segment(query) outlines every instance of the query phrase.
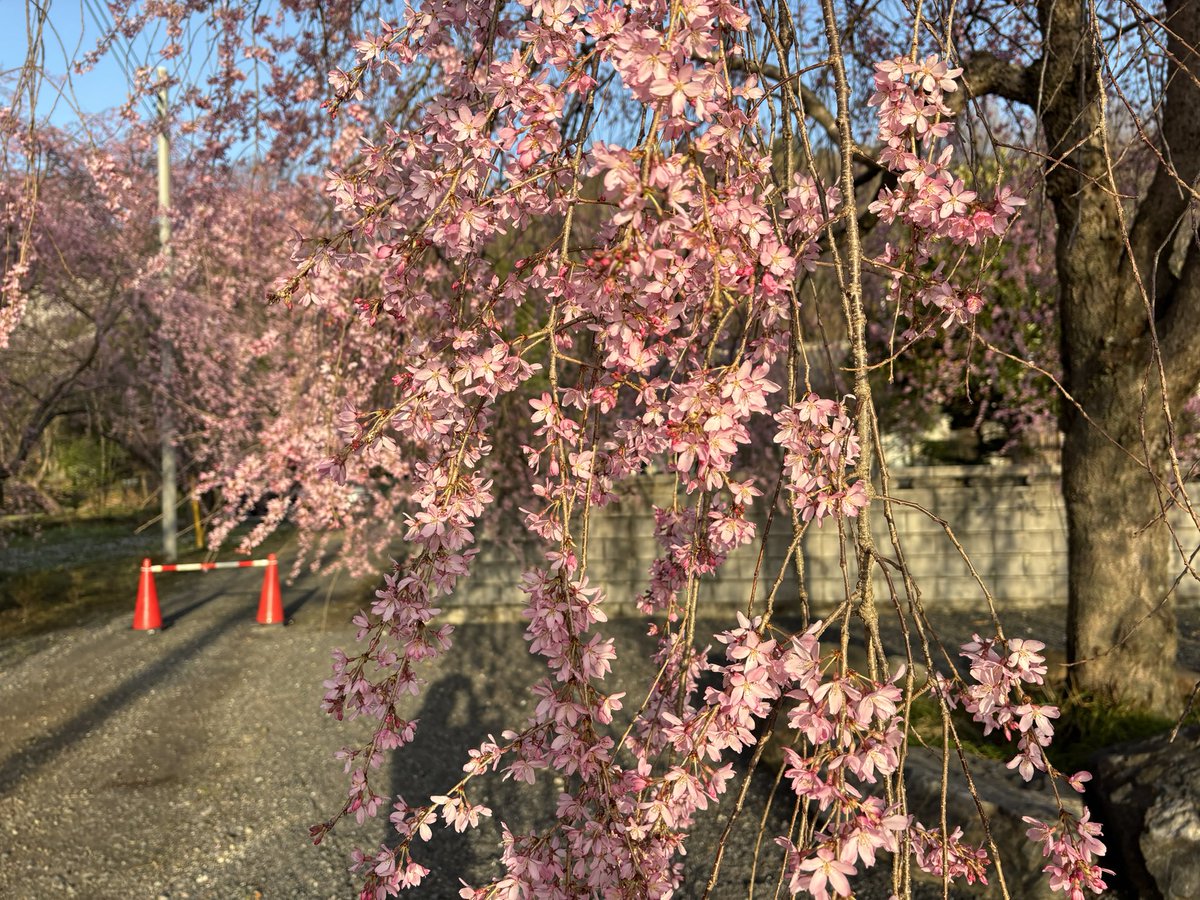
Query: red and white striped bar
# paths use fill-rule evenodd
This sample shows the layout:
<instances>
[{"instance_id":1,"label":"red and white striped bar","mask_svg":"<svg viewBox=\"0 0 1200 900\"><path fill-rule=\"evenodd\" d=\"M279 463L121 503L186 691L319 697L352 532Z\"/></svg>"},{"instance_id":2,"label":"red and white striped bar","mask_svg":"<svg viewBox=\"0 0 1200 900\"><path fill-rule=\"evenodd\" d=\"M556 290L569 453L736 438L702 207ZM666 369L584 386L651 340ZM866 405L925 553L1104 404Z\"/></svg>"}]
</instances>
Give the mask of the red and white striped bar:
<instances>
[{"instance_id":1,"label":"red and white striped bar","mask_svg":"<svg viewBox=\"0 0 1200 900\"><path fill-rule=\"evenodd\" d=\"M154 573L171 572L205 571L219 569L265 567L271 563L269 559L250 560L219 562L186 563L180 564L161 564L149 566L149 571Z\"/></svg>"}]
</instances>

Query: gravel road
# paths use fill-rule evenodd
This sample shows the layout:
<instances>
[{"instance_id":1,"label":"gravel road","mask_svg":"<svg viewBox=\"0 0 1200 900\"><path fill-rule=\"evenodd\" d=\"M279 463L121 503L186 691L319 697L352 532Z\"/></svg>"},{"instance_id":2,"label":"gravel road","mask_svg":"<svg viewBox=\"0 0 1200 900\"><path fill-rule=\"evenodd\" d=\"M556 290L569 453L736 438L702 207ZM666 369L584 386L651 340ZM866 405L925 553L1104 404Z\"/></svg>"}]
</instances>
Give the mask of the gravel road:
<instances>
[{"instance_id":1,"label":"gravel road","mask_svg":"<svg viewBox=\"0 0 1200 900\"><path fill-rule=\"evenodd\" d=\"M361 727L335 723L319 711L320 685L329 670L329 650L352 642L347 616L361 596L346 588L331 592L311 575L283 588L288 627L256 626L254 619L259 585L256 574L235 570L158 577L166 629L154 635L129 629L136 572L130 572L130 614L100 624L63 630L0 655L0 897L18 900L64 897L127 900L142 898L351 898L355 892L345 864L352 845L376 845L386 838L380 821L340 828L319 847L310 845L306 827L335 811L347 783L333 751L361 736ZM515 623L460 626L454 659L429 673L430 686L409 712L423 721L416 741L381 774L387 788L412 800L441 792L456 779L466 748L523 720L531 700L524 688L540 675ZM459 876L479 883L494 874L500 832L494 820L462 837L447 830L437 834L420 859L438 871L414 896L456 898ZM518 829L553 808L554 781L520 789L494 778L474 797ZM701 897L717 835L724 823L723 810L700 821L689 844L685 897ZM737 834L728 849L716 900L746 896L754 828ZM629 619L608 624L619 641L618 677L648 677L637 661L644 625ZM752 787L743 821L757 824L770 785L764 772ZM774 846L765 841L759 896L772 896L778 861ZM859 885L860 898L886 897L889 892L880 878ZM972 620L960 616L957 629L970 631Z\"/></svg>"},{"instance_id":2,"label":"gravel road","mask_svg":"<svg viewBox=\"0 0 1200 900\"><path fill-rule=\"evenodd\" d=\"M319 847L310 845L306 827L335 811L347 783L333 751L363 734L361 728L334 722L319 711L320 685L328 673L330 648L350 644L353 631L344 624L357 597L335 591L326 617L326 586L310 576L283 588L287 627L256 626L257 576L236 570L157 577L165 628L157 634L133 632L128 615L84 628L70 628L4 650L0 683L0 897L18 900L53 897L114 898L344 898L353 896L353 879L345 870L351 847L385 840L379 821L340 828ZM457 778L466 749L524 719L531 699L524 687L540 674L515 623L460 626L455 664L430 673L430 686L409 712L424 722L416 740L383 775L382 786L413 799L442 791ZM494 874L500 833L494 821L465 836L441 831L420 858L437 871L416 896L456 898L459 876L480 882ZM553 780L522 790L494 778L476 797L517 828L534 823L558 794ZM718 897L744 896L753 838L731 844ZM696 833L688 884L707 878L708 845L723 822L711 815ZM644 626L627 620L612 625L630 667ZM757 822L769 784L764 776L752 792L745 814ZM769 845L767 873L779 863ZM130 572L131 606L137 576Z\"/></svg>"}]
</instances>

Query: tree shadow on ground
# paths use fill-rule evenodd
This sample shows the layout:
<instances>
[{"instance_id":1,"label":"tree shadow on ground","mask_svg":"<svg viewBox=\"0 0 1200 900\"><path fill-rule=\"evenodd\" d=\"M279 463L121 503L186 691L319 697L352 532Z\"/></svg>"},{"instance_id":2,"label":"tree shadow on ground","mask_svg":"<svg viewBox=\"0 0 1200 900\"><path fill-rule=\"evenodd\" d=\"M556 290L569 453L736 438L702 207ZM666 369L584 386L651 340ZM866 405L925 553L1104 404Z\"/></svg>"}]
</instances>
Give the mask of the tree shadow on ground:
<instances>
[{"instance_id":1,"label":"tree shadow on ground","mask_svg":"<svg viewBox=\"0 0 1200 900\"><path fill-rule=\"evenodd\" d=\"M544 664L529 655L520 624L465 624L456 627L452 651L435 664L442 672L402 714L419 720L414 741L396 752L391 763L392 789L412 807L427 804L431 795L446 794L463 777L469 751L492 737L500 744L503 730L522 728L536 701L528 687L547 674ZM489 772L472 780L465 791L469 802L492 809L492 816L481 820L479 827L459 834L438 819L431 842L415 844L413 858L432 871L418 891L422 897L457 899L462 879L477 887L502 875L500 821L516 834L530 831L551 822L561 782L543 772L534 786L502 779L505 761L498 772Z\"/></svg>"},{"instance_id":2,"label":"tree shadow on ground","mask_svg":"<svg viewBox=\"0 0 1200 900\"><path fill-rule=\"evenodd\" d=\"M298 597L283 605L284 621L289 623L298 612L310 602L318 593L318 589L314 588L306 591Z\"/></svg>"},{"instance_id":3,"label":"tree shadow on ground","mask_svg":"<svg viewBox=\"0 0 1200 900\"><path fill-rule=\"evenodd\" d=\"M176 674L180 667L196 656L202 649L225 633L244 624L247 611L238 607L218 619L210 626L153 661L139 668L113 689L97 697L87 707L0 761L0 796L7 795L20 783L56 761L61 755L117 714L154 689L168 676ZM159 639L154 636L145 636L151 640Z\"/></svg>"},{"instance_id":4,"label":"tree shadow on ground","mask_svg":"<svg viewBox=\"0 0 1200 900\"><path fill-rule=\"evenodd\" d=\"M163 629L170 628L189 615L210 602L222 596L226 592L218 590L202 597L180 608L163 609L162 614ZM164 607L175 605L173 604L163 604Z\"/></svg>"},{"instance_id":5,"label":"tree shadow on ground","mask_svg":"<svg viewBox=\"0 0 1200 900\"><path fill-rule=\"evenodd\" d=\"M398 794L412 807L427 804L430 796L445 793L462 777L461 760L466 747L479 744L498 724L498 720L475 690L470 678L461 674L451 674L431 684L424 693L424 703L414 717L419 723L414 741L395 754L392 763L393 800ZM458 895L458 876L473 872L479 860L475 850L476 836L443 828L439 819L433 840L427 844L415 843L413 858L432 870L420 888L424 896L453 898ZM392 831L393 839L388 842L393 845L399 840ZM468 791L468 797L474 800L473 791Z\"/></svg>"}]
</instances>

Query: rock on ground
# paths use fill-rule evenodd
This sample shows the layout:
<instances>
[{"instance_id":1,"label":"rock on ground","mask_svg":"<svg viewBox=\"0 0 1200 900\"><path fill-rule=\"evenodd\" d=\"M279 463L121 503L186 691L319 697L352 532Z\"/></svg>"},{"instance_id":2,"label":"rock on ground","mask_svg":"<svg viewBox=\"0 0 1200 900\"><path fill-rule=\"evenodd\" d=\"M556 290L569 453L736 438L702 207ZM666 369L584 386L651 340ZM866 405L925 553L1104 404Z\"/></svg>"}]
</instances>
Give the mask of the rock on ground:
<instances>
[{"instance_id":1,"label":"rock on ground","mask_svg":"<svg viewBox=\"0 0 1200 900\"><path fill-rule=\"evenodd\" d=\"M1106 834L1110 834L1111 867L1119 872L1126 888L1142 899L1194 900L1200 896L1200 726L1182 730L1172 743L1167 735L1111 749L1099 756L1095 765L1095 780L1088 793L1096 797L1096 818L1107 823Z\"/></svg>"}]
</instances>

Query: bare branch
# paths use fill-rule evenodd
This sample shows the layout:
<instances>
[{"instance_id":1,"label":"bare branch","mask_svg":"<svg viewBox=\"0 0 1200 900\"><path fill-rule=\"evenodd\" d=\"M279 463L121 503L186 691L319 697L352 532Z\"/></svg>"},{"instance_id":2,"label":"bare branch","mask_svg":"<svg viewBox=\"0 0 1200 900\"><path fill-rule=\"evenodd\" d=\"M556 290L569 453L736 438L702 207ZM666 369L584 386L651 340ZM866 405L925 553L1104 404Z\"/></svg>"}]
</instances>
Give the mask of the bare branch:
<instances>
[{"instance_id":1,"label":"bare branch","mask_svg":"<svg viewBox=\"0 0 1200 900\"><path fill-rule=\"evenodd\" d=\"M1156 315L1167 328L1178 327L1167 322L1181 321L1191 323L1193 333L1184 347L1167 356L1167 362L1193 369L1187 357L1197 355L1200 333L1195 331L1196 310L1176 310L1177 305L1200 304L1200 286L1194 283L1200 276L1193 258L1183 267L1191 283L1173 284L1168 265L1172 252L1171 245L1190 205L1196 199L1196 185L1200 172L1200 83L1197 79L1200 67L1200 4L1173 0L1166 5L1171 28L1168 38L1168 69L1159 146L1154 149L1160 162L1131 227L1132 261L1156 289L1159 301ZM1178 344L1185 334L1172 335L1172 344ZM1194 375L1187 389L1195 386Z\"/></svg>"}]
</instances>

